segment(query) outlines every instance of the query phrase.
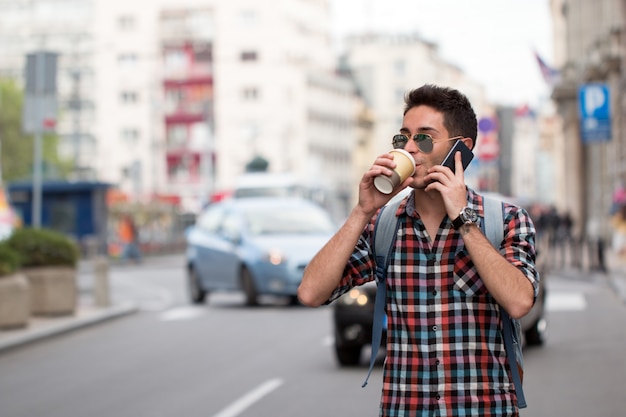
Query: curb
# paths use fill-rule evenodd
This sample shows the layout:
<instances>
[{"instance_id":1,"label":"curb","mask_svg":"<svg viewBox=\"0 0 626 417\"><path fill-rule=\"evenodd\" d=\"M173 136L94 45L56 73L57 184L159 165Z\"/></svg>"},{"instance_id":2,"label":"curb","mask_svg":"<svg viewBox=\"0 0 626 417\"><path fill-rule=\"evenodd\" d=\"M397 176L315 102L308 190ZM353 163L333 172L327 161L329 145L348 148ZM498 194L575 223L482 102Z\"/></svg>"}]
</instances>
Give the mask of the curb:
<instances>
[{"instance_id":1,"label":"curb","mask_svg":"<svg viewBox=\"0 0 626 417\"><path fill-rule=\"evenodd\" d=\"M85 313L72 316L64 320L59 318L55 319L59 323L52 323L45 325L37 326L40 328L32 329L25 331L22 329L15 330L15 334L11 336L10 331L0 333L0 352L6 351L29 343L76 330L106 321L132 314L138 311L137 305L129 304L122 304Z\"/></svg>"}]
</instances>

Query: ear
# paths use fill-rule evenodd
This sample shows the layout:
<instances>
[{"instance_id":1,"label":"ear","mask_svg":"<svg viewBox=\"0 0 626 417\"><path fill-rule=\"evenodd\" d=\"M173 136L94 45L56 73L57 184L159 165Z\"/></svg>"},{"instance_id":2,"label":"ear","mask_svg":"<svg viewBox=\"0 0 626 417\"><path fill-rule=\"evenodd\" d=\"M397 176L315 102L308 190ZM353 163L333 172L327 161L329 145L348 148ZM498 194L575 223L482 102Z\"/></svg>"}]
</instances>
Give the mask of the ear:
<instances>
[{"instance_id":1,"label":"ear","mask_svg":"<svg viewBox=\"0 0 626 417\"><path fill-rule=\"evenodd\" d=\"M462 139L463 143L471 150L473 150L474 146L474 141L472 138L466 137Z\"/></svg>"}]
</instances>

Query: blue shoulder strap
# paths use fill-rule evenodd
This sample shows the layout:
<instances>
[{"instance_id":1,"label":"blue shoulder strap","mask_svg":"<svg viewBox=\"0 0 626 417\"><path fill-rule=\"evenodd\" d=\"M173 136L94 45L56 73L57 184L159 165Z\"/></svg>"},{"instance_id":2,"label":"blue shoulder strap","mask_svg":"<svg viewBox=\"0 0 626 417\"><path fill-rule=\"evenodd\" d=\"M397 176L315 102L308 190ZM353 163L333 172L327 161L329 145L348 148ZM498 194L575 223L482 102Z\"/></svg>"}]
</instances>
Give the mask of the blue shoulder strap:
<instances>
[{"instance_id":1,"label":"blue shoulder strap","mask_svg":"<svg viewBox=\"0 0 626 417\"><path fill-rule=\"evenodd\" d=\"M500 307L501 317L503 325L503 336L508 359L515 387L517 398L519 408L526 408L527 405L523 391L521 378L518 366L518 360L514 343L519 343L515 341L512 327L513 321L503 307ZM504 233L503 228L502 202L488 197L483 197L484 215L484 233L494 247L499 248Z\"/></svg>"},{"instance_id":2,"label":"blue shoulder strap","mask_svg":"<svg viewBox=\"0 0 626 417\"><path fill-rule=\"evenodd\" d=\"M385 206L382 207L376 220L373 238L374 242L373 253L376 265L376 276L377 288L375 301L372 331L372 343L369 370L362 387L365 387L372 372L381 342L385 316L386 292L386 277L387 269L395 243L399 222L395 215L402 200L403 199L399 198L390 202Z\"/></svg>"}]
</instances>

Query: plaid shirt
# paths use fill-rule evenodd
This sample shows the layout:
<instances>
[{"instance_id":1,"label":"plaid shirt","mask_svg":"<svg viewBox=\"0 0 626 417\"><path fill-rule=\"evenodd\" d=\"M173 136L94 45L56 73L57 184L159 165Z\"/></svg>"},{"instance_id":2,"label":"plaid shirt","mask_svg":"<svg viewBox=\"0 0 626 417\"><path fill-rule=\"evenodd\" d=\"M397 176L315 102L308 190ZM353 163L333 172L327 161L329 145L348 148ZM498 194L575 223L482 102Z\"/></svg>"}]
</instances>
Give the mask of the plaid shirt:
<instances>
[{"instance_id":1,"label":"plaid shirt","mask_svg":"<svg viewBox=\"0 0 626 417\"><path fill-rule=\"evenodd\" d=\"M413 204L414 193L401 203L397 213L401 222L387 276L387 357L385 361L380 416L517 416L516 398L502 335L499 307L482 282L465 247L459 232L452 228L451 220L446 216L439 227L436 236L431 240ZM499 250L511 264L517 267L531 282L537 296L539 279L535 266L534 227L526 211L514 205L505 204L504 221L504 239ZM364 230L344 271L343 278L328 302L333 301L353 287L375 279L375 264L372 253L375 216ZM468 188L468 205L477 211L481 222L484 216L482 197Z\"/></svg>"}]
</instances>

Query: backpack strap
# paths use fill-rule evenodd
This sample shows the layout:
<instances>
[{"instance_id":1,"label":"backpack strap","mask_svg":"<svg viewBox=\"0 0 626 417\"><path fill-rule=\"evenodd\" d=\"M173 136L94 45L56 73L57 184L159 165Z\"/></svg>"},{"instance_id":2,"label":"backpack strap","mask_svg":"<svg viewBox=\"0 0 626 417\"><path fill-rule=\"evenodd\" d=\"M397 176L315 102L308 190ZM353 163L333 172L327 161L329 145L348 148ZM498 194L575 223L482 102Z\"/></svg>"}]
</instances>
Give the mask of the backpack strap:
<instances>
[{"instance_id":1,"label":"backpack strap","mask_svg":"<svg viewBox=\"0 0 626 417\"><path fill-rule=\"evenodd\" d=\"M402 200L403 199L399 198L390 202L385 206L382 207L376 220L373 235L373 253L376 265L375 275L377 284L372 331L372 344L369 370L362 387L366 386L374 366L382 338L382 331L384 326L386 297L386 279L387 269L394 247L400 220L395 215Z\"/></svg>"},{"instance_id":2,"label":"backpack strap","mask_svg":"<svg viewBox=\"0 0 626 417\"><path fill-rule=\"evenodd\" d=\"M503 327L503 336L508 359L516 392L518 404L518 408L526 408L526 403L523 391L520 370L518 366L518 357L514 344L520 345L514 335L512 328L514 324L508 313L500 305L500 310ZM502 212L503 210L502 202L488 197L483 197L484 215L484 232L486 236L495 248L498 249L504 233L503 218Z\"/></svg>"}]
</instances>

